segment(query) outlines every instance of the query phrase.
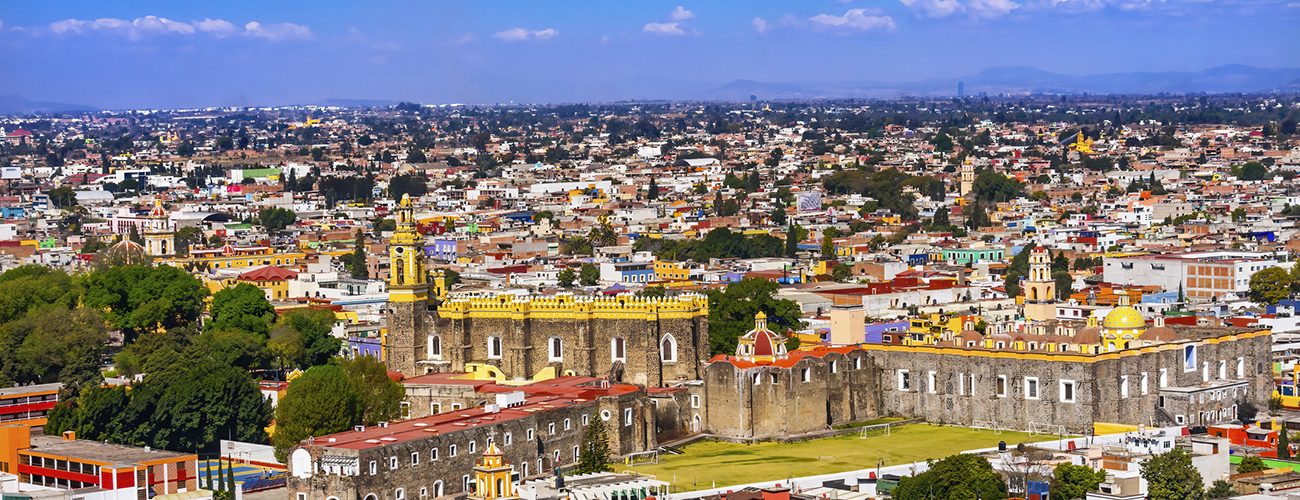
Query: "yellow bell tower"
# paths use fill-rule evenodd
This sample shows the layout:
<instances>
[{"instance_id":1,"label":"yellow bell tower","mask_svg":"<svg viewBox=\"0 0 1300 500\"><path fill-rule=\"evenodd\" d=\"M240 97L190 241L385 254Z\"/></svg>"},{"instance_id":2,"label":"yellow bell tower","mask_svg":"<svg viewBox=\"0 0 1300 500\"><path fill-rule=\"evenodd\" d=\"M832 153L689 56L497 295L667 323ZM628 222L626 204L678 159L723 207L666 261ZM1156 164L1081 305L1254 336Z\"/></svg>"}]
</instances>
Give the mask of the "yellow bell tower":
<instances>
[{"instance_id":1,"label":"yellow bell tower","mask_svg":"<svg viewBox=\"0 0 1300 500\"><path fill-rule=\"evenodd\" d=\"M469 496L478 499L489 500L515 498L515 489L511 479L512 468L504 461L501 450L494 443L490 443L478 465L474 466L475 476L475 492Z\"/></svg>"},{"instance_id":2,"label":"yellow bell tower","mask_svg":"<svg viewBox=\"0 0 1300 500\"><path fill-rule=\"evenodd\" d=\"M975 179L974 170L974 166L971 162L969 157L967 157L961 167L960 172L961 176L960 191L961 189L960 195L964 197L970 194L973 190L973 184Z\"/></svg>"},{"instance_id":3,"label":"yellow bell tower","mask_svg":"<svg viewBox=\"0 0 1300 500\"><path fill-rule=\"evenodd\" d=\"M396 230L389 242L390 272L388 287L387 338L385 360L389 369L401 372L409 376L415 373L416 338L425 334L425 319L428 307L428 293L429 287L423 264L423 240L416 228L410 196L404 195L396 211Z\"/></svg>"},{"instance_id":4,"label":"yellow bell tower","mask_svg":"<svg viewBox=\"0 0 1300 500\"><path fill-rule=\"evenodd\" d=\"M1029 261L1029 275L1022 293L1025 297L1024 304L1025 317L1032 321L1042 321L1055 319L1055 282L1051 276L1051 261L1050 252L1042 246L1037 246L1031 250Z\"/></svg>"}]
</instances>

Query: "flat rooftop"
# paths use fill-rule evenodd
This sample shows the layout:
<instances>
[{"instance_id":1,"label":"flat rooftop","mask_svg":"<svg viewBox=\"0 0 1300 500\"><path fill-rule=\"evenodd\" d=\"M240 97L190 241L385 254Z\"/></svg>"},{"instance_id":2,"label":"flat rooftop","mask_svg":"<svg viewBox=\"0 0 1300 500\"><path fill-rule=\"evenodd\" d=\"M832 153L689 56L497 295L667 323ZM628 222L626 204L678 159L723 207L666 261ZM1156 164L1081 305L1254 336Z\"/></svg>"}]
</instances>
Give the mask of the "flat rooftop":
<instances>
[{"instance_id":1,"label":"flat rooftop","mask_svg":"<svg viewBox=\"0 0 1300 500\"><path fill-rule=\"evenodd\" d=\"M30 435L32 447L21 451L48 455L59 456L81 461L97 462L105 464L141 464L154 461L169 460L185 457L195 457L195 454L176 452L115 444L84 440L66 440L58 436L50 436L34 432Z\"/></svg>"},{"instance_id":2,"label":"flat rooftop","mask_svg":"<svg viewBox=\"0 0 1300 500\"><path fill-rule=\"evenodd\" d=\"M8 396L27 394L39 392L56 391L62 388L62 383L51 383L47 384L42 384L22 386L0 388L0 398L4 398Z\"/></svg>"}]
</instances>

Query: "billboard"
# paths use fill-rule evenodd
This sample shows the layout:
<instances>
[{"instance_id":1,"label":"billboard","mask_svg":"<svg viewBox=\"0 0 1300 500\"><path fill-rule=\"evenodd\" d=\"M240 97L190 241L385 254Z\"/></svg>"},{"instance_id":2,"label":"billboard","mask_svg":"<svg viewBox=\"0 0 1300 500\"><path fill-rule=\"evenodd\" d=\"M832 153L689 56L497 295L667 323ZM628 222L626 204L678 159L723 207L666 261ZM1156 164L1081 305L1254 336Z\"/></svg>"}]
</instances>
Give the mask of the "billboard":
<instances>
[{"instance_id":1,"label":"billboard","mask_svg":"<svg viewBox=\"0 0 1300 500\"><path fill-rule=\"evenodd\" d=\"M815 192L804 192L797 195L797 208L799 212L820 211L821 209L821 193Z\"/></svg>"},{"instance_id":2,"label":"billboard","mask_svg":"<svg viewBox=\"0 0 1300 500\"><path fill-rule=\"evenodd\" d=\"M22 173L20 167L5 167L0 170L0 180L11 180L20 179Z\"/></svg>"}]
</instances>

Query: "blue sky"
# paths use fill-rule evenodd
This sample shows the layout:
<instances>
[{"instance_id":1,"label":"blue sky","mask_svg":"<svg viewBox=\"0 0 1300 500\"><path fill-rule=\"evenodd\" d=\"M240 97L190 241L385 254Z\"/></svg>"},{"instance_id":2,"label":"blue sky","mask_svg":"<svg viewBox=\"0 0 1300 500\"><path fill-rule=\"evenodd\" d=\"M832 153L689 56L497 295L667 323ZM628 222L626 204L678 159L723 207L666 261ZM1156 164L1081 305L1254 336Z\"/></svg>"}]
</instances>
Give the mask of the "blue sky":
<instances>
[{"instance_id":1,"label":"blue sky","mask_svg":"<svg viewBox=\"0 0 1300 500\"><path fill-rule=\"evenodd\" d=\"M814 0L787 2L757 0L568 2L562 1L220 1L111 1L8 2L0 12L0 94L113 108L292 104L331 98L407 100L431 103L559 102L688 97L737 79L777 82L873 80L896 81L962 77L991 67L1028 66L1069 75L1138 71L1193 71L1226 64L1300 68L1300 0Z\"/></svg>"}]
</instances>

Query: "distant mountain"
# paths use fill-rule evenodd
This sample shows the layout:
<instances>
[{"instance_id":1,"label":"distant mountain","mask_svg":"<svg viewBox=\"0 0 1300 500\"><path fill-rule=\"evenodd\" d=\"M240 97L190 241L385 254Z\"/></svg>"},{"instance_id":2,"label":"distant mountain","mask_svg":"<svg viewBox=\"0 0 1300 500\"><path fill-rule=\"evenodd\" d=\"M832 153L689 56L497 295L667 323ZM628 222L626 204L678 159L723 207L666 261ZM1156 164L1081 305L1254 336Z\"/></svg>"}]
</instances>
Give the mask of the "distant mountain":
<instances>
[{"instance_id":1,"label":"distant mountain","mask_svg":"<svg viewBox=\"0 0 1300 500\"><path fill-rule=\"evenodd\" d=\"M0 96L0 115L7 115L41 113L96 111L93 107L75 104L38 101L31 101L21 96L12 94Z\"/></svg>"},{"instance_id":2,"label":"distant mountain","mask_svg":"<svg viewBox=\"0 0 1300 500\"><path fill-rule=\"evenodd\" d=\"M351 107L385 107L399 104L398 101L379 100L369 99L351 99L332 98L325 99L318 104L326 106Z\"/></svg>"},{"instance_id":3,"label":"distant mountain","mask_svg":"<svg viewBox=\"0 0 1300 500\"><path fill-rule=\"evenodd\" d=\"M936 79L908 82L892 82L869 80L837 82L768 83L749 80L737 80L705 92L705 98L743 101L753 95L761 99L792 99L897 97L905 95L927 97L947 97L956 95L958 81L963 82L966 95L1010 93L1059 93L1138 94L1211 92L1215 93L1244 92L1300 91L1300 68L1258 68L1241 65L1228 65L1192 72L1141 72L1102 74L1078 77L1053 73L1030 67L1004 67L988 69L964 78Z\"/></svg>"}]
</instances>

